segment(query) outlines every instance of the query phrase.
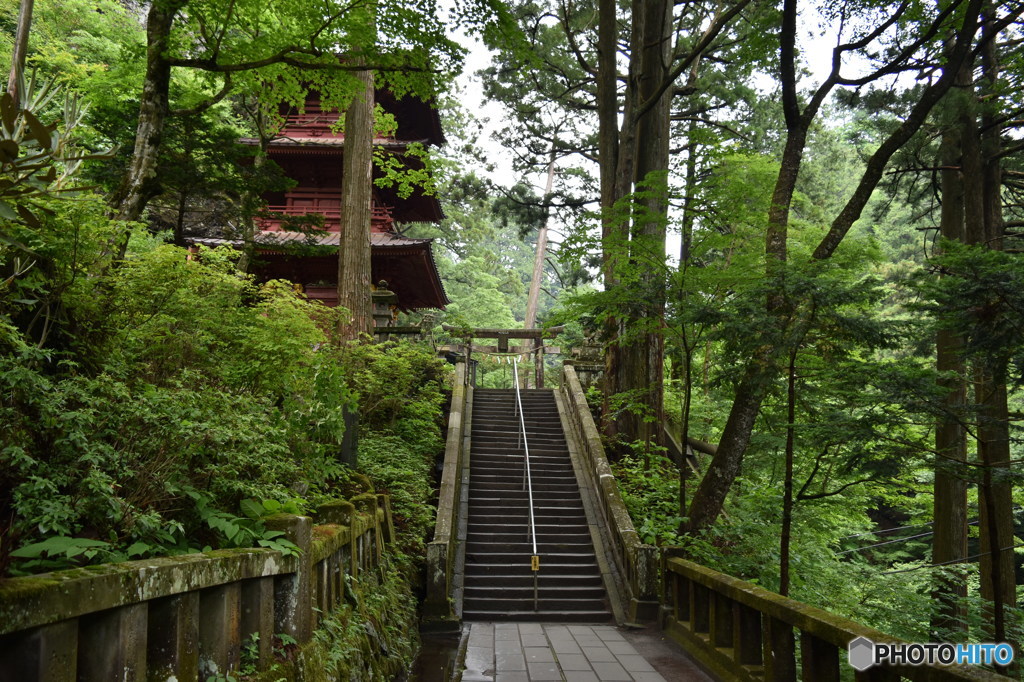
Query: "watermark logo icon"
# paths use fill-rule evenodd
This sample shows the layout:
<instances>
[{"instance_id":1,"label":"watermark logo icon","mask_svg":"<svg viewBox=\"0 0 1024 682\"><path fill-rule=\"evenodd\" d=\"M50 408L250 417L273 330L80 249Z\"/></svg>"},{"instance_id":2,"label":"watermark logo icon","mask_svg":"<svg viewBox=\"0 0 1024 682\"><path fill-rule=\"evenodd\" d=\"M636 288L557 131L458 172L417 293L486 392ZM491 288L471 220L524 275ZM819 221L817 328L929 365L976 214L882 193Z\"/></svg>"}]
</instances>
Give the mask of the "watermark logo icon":
<instances>
[{"instance_id":1,"label":"watermark logo icon","mask_svg":"<svg viewBox=\"0 0 1024 682\"><path fill-rule=\"evenodd\" d=\"M850 642L848 646L848 657L849 663L856 671L863 671L870 667L874 664L874 643L870 640L864 637L858 637Z\"/></svg>"},{"instance_id":2,"label":"watermark logo icon","mask_svg":"<svg viewBox=\"0 0 1024 682\"><path fill-rule=\"evenodd\" d=\"M1014 647L1006 643L976 643L972 644L932 643L878 643L861 636L850 641L848 645L848 662L855 670L861 672L875 665L888 664L917 666L934 664L947 665L958 664L1007 666L1015 659Z\"/></svg>"}]
</instances>

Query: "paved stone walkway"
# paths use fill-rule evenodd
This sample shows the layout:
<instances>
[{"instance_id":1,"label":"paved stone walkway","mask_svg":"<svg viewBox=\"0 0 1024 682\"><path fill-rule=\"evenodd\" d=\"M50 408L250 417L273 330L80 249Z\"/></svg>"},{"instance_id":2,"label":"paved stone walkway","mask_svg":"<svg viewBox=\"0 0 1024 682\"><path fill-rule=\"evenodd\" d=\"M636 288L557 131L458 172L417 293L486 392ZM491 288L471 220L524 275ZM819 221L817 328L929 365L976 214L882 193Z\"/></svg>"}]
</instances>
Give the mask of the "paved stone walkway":
<instances>
[{"instance_id":1,"label":"paved stone walkway","mask_svg":"<svg viewBox=\"0 0 1024 682\"><path fill-rule=\"evenodd\" d=\"M570 625L527 623L469 623L463 682L606 681L639 682L710 682L709 678L698 668L672 643L666 642L654 631L629 631L610 625Z\"/></svg>"}]
</instances>

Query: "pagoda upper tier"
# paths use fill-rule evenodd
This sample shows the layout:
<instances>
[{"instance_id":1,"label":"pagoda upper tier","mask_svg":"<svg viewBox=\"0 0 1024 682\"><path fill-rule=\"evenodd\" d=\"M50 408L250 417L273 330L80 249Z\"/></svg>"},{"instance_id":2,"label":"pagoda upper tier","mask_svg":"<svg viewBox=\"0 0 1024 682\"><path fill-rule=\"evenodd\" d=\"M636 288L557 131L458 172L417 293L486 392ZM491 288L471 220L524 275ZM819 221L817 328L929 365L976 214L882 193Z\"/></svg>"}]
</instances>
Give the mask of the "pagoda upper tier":
<instances>
[{"instance_id":1,"label":"pagoda upper tier","mask_svg":"<svg viewBox=\"0 0 1024 682\"><path fill-rule=\"evenodd\" d=\"M260 231L253 236L259 256L258 276L265 279L282 278L299 284L308 297L332 306L337 304L337 249L342 241L341 182L344 169L345 138L337 111L323 111L318 93L311 93L302 110L283 111L286 123L280 134L268 144L268 155L295 184L290 190L264 193L267 210L259 220ZM438 199L415 187L409 197L400 196L395 189L376 186L372 187L371 242L371 276L374 283L387 282L388 289L398 296L393 308L403 310L443 308L448 302L432 255L432 240L408 238L400 233L398 225L420 222L437 222L444 218ZM376 103L395 120L395 129L373 141L375 149L399 156L406 167L420 170L422 163L419 157L405 153L412 142L431 147L445 143L437 111L429 104L413 97L396 98L384 89L376 91ZM192 239L194 244L243 246L241 240L217 238ZM248 137L241 142L256 145L258 141ZM374 175L380 178L380 171L375 166Z\"/></svg>"},{"instance_id":2,"label":"pagoda upper tier","mask_svg":"<svg viewBox=\"0 0 1024 682\"><path fill-rule=\"evenodd\" d=\"M279 231L289 218L309 214L323 215L324 228L331 232L340 230L340 204L345 140L337 111L323 111L317 93L312 93L301 111L294 109L284 112L286 122L281 134L270 142L267 154L297 185L286 191L265 193L268 214L262 221L262 230ZM375 138L374 146L382 151L403 157L403 163L411 169L423 168L419 158L403 154L412 142L430 146L445 144L437 111L427 103L412 97L396 98L385 90L377 90L376 103L395 118L396 127L388 136ZM401 197L394 188L380 187L374 185L372 229L378 233L394 231L395 225L417 222L438 222L445 217L437 199L415 188L409 197ZM244 138L242 143L257 144L256 139ZM374 169L375 180L380 177L380 169Z\"/></svg>"}]
</instances>

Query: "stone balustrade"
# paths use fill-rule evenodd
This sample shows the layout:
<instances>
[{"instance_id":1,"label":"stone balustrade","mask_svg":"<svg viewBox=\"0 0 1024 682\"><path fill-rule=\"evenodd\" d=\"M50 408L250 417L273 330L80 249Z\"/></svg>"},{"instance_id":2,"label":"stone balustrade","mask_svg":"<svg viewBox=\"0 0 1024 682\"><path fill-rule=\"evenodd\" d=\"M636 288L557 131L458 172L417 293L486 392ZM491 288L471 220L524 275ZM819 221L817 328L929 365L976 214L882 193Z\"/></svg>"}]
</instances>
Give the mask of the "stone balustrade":
<instances>
[{"instance_id":1,"label":"stone balustrade","mask_svg":"<svg viewBox=\"0 0 1024 682\"><path fill-rule=\"evenodd\" d=\"M365 493L349 501L326 504L317 511L315 527L311 517L280 514L264 520L269 529L281 530L300 549L296 557L269 549L232 549L95 566L0 581L0 680L51 681L175 680L185 682L225 676L239 669L245 649L246 663L255 672L267 670L288 647L308 643L317 624L346 598L346 575L355 576L380 564L384 545L395 539L388 496Z\"/></svg>"},{"instance_id":2,"label":"stone balustrade","mask_svg":"<svg viewBox=\"0 0 1024 682\"><path fill-rule=\"evenodd\" d=\"M898 639L845 618L777 594L758 586L680 558L667 558L664 567L664 603L661 620L663 629L718 679L743 681L788 682L799 679L817 682L835 682L852 677L858 681L891 682L906 679L916 682L1004 681L1009 678L976 667L956 665L890 665L869 667L861 672L845 667L848 644L859 637L881 643L900 643Z\"/></svg>"},{"instance_id":3,"label":"stone balustrade","mask_svg":"<svg viewBox=\"0 0 1024 682\"><path fill-rule=\"evenodd\" d=\"M621 587L624 593L626 619L632 621L653 620L657 617L658 601L658 548L642 542L634 527L605 454L599 431L593 419L575 369L572 365L566 364L563 368L561 392L566 406L566 413L573 437L582 454L585 483L595 492L602 523L612 544L612 552L619 574L623 576Z\"/></svg>"}]
</instances>

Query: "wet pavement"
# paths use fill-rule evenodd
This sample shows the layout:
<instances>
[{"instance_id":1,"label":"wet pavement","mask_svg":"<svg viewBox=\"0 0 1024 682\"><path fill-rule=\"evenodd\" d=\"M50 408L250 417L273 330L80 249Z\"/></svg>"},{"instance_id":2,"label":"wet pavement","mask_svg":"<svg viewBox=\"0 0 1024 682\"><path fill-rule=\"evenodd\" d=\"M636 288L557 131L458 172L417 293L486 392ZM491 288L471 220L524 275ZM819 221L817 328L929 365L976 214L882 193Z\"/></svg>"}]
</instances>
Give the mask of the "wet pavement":
<instances>
[{"instance_id":1,"label":"wet pavement","mask_svg":"<svg viewBox=\"0 0 1024 682\"><path fill-rule=\"evenodd\" d=\"M690 660L679 646L664 637L657 628L635 629L620 628L610 625L567 625L543 623L493 623L478 622L465 624L463 634L468 636L462 682L604 681L641 682L712 682L710 678Z\"/></svg>"}]
</instances>

